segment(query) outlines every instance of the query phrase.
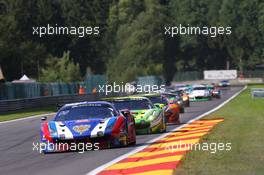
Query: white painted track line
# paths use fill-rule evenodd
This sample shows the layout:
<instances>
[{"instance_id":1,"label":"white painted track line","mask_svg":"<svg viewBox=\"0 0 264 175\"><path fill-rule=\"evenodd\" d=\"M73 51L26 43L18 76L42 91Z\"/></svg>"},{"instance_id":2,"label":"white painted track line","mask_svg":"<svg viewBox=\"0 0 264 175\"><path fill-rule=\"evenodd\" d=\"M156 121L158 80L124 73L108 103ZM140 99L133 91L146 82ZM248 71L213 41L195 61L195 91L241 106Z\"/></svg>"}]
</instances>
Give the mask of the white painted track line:
<instances>
[{"instance_id":1,"label":"white painted track line","mask_svg":"<svg viewBox=\"0 0 264 175\"><path fill-rule=\"evenodd\" d=\"M26 120L33 119L31 118L36 118L44 116L53 115L57 113L47 113L45 114L41 114L27 117L23 118L16 119L7 121L0 122L0 126L1 124L5 124L15 122Z\"/></svg>"},{"instance_id":2,"label":"white painted track line","mask_svg":"<svg viewBox=\"0 0 264 175\"><path fill-rule=\"evenodd\" d=\"M149 146L147 145L150 144L158 140L163 138L172 132L179 130L179 129L184 127L190 123L197 120L202 118L216 111L232 100L236 97L248 87L246 85L245 87L225 101L216 107L196 117L189 121L185 124L179 126L175 128L169 132L161 135L147 142L147 144L143 146L141 146L123 155L118 157L111 161L98 167L90 172L86 173L86 175L93 175L97 174L105 169L110 166L140 151Z\"/></svg>"}]
</instances>

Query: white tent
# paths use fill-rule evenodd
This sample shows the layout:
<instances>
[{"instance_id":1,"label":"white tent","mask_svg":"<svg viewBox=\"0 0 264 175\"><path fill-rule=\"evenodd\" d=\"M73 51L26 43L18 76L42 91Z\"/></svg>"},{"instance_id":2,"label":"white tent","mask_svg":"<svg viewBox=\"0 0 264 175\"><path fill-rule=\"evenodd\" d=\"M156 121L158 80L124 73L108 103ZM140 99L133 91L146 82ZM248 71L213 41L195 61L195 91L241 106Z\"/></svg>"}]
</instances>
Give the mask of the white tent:
<instances>
[{"instance_id":1,"label":"white tent","mask_svg":"<svg viewBox=\"0 0 264 175\"><path fill-rule=\"evenodd\" d=\"M22 81L26 81L31 80L27 77L28 76L24 74L19 80Z\"/></svg>"},{"instance_id":2,"label":"white tent","mask_svg":"<svg viewBox=\"0 0 264 175\"><path fill-rule=\"evenodd\" d=\"M11 82L14 83L35 83L36 81L32 79L31 79L26 75L24 74L19 80L15 80Z\"/></svg>"}]
</instances>

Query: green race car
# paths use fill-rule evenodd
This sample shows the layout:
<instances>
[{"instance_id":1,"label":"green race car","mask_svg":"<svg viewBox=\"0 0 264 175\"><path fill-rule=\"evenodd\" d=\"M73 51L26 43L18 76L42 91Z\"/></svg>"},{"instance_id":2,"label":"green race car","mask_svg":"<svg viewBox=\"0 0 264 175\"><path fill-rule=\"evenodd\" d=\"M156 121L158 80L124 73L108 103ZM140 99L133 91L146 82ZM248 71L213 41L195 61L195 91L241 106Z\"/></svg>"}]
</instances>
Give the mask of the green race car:
<instances>
[{"instance_id":1,"label":"green race car","mask_svg":"<svg viewBox=\"0 0 264 175\"><path fill-rule=\"evenodd\" d=\"M152 103L154 103L154 105L157 105L164 109L165 119L166 123L172 124L176 124L180 123L179 116L180 118L180 113L184 113L184 109L183 102L181 101L181 97L178 98L176 94L165 92L161 92L163 93L156 93L140 94L136 95L138 96L145 97L149 98ZM179 103L181 102L181 104Z\"/></svg>"},{"instance_id":2,"label":"green race car","mask_svg":"<svg viewBox=\"0 0 264 175\"><path fill-rule=\"evenodd\" d=\"M130 96L132 97L119 97L110 99L106 99L112 102L117 109L118 110L122 110L126 109L130 110L133 116L134 116L136 127L136 134L140 134L161 133L166 131L166 125L165 121L164 110L157 104L154 105L148 98L144 97L136 97Z\"/></svg>"}]
</instances>

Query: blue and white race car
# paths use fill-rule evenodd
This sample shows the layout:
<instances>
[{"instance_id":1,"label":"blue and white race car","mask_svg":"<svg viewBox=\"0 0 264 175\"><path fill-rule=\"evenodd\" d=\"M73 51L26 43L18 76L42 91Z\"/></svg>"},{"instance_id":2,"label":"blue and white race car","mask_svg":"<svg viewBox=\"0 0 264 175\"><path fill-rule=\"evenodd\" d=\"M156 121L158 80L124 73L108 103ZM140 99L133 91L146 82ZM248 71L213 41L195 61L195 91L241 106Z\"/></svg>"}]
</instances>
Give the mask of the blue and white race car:
<instances>
[{"instance_id":1,"label":"blue and white race car","mask_svg":"<svg viewBox=\"0 0 264 175\"><path fill-rule=\"evenodd\" d=\"M71 146L77 143L96 143L98 148L104 148L120 146L125 146L129 144L136 144L135 126L135 122L133 117L128 110L118 111L112 104L108 102L99 101L97 102L86 102L67 104L62 107L56 114L54 119L50 121L46 121L46 118L42 118L40 135L41 137L41 145L45 146L43 150L44 153L51 152L72 151Z\"/></svg>"},{"instance_id":2,"label":"blue and white race car","mask_svg":"<svg viewBox=\"0 0 264 175\"><path fill-rule=\"evenodd\" d=\"M222 87L229 87L230 86L230 82L227 80L222 80L219 82L219 86Z\"/></svg>"}]
</instances>

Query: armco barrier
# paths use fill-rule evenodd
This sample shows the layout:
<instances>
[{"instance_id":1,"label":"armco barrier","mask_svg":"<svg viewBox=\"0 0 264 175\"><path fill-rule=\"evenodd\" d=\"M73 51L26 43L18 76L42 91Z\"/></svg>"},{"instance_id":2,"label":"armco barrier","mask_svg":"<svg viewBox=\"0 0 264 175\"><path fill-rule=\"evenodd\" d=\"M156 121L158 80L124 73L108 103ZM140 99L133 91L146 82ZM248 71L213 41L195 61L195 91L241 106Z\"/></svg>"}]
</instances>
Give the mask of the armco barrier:
<instances>
[{"instance_id":1,"label":"armco barrier","mask_svg":"<svg viewBox=\"0 0 264 175\"><path fill-rule=\"evenodd\" d=\"M0 114L6 113L10 111L14 111L23 109L27 109L38 108L43 107L56 106L59 104L71 103L75 102L88 101L98 100L101 98L105 97L104 95L96 94L85 94L81 95L70 95L52 96L48 97L32 98L27 99L11 100L0 101ZM115 94L111 94L111 96L118 96ZM123 95L122 94L118 94L119 95Z\"/></svg>"}]
</instances>

